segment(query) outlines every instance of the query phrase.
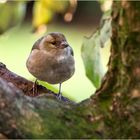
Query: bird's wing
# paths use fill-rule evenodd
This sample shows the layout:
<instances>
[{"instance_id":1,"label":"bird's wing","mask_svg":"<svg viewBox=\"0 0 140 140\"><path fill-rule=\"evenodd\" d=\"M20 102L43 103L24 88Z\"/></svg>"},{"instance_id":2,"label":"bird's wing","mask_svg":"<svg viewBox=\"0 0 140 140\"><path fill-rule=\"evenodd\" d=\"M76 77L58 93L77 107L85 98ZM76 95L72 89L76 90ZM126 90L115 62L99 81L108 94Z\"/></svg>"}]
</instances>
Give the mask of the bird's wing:
<instances>
[{"instance_id":1,"label":"bird's wing","mask_svg":"<svg viewBox=\"0 0 140 140\"><path fill-rule=\"evenodd\" d=\"M39 45L41 41L44 37L42 37L36 41L33 46L31 51L35 49L39 49Z\"/></svg>"},{"instance_id":2,"label":"bird's wing","mask_svg":"<svg viewBox=\"0 0 140 140\"><path fill-rule=\"evenodd\" d=\"M70 53L73 57L74 55L74 53L72 48L70 46Z\"/></svg>"}]
</instances>

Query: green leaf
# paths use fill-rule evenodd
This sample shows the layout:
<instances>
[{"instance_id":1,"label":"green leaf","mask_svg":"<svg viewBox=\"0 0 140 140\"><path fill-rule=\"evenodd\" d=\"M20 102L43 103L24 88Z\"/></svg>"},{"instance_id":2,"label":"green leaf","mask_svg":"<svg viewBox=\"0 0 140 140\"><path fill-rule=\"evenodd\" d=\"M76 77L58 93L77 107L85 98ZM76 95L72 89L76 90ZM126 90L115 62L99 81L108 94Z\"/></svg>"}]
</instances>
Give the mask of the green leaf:
<instances>
[{"instance_id":1,"label":"green leaf","mask_svg":"<svg viewBox=\"0 0 140 140\"><path fill-rule=\"evenodd\" d=\"M26 7L25 2L13 1L14 2L9 1L5 3L0 3L0 18L1 16L0 25L0 34L4 33L6 31L12 27L16 26L17 25L23 20L25 13Z\"/></svg>"},{"instance_id":2,"label":"green leaf","mask_svg":"<svg viewBox=\"0 0 140 140\"><path fill-rule=\"evenodd\" d=\"M88 39L89 38L84 38L84 41L82 47L82 56L86 71L86 75L91 81L96 88L98 88L99 87L101 82L101 78L102 78L104 73L103 70L100 58L100 54L99 41L99 32L97 31L92 37Z\"/></svg>"},{"instance_id":3,"label":"green leaf","mask_svg":"<svg viewBox=\"0 0 140 140\"><path fill-rule=\"evenodd\" d=\"M108 19L104 19L103 23L102 21L102 25L101 29L96 31L92 36L88 38L84 38L84 40L82 46L82 57L84 64L86 72L86 76L90 79L94 86L97 88L100 86L102 78L103 77L105 73L105 68L104 70L103 65L101 60L101 56L100 49L104 47L106 43L107 45L109 41L110 42L111 32L111 21L108 17ZM110 43L108 44L111 45Z\"/></svg>"},{"instance_id":4,"label":"green leaf","mask_svg":"<svg viewBox=\"0 0 140 140\"><path fill-rule=\"evenodd\" d=\"M104 19L103 17L102 23L102 27L99 28L101 28L100 31L99 37L100 39L100 47L104 48L102 47L104 47L106 42L110 39L111 35L111 19L109 18Z\"/></svg>"}]
</instances>

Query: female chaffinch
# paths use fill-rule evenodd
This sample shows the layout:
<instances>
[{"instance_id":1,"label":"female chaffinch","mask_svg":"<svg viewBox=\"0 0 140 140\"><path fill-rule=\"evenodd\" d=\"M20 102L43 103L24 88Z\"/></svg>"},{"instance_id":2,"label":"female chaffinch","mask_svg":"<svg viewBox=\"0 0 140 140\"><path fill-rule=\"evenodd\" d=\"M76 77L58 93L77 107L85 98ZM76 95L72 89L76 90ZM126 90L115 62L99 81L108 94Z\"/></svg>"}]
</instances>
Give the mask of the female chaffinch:
<instances>
[{"instance_id":1,"label":"female chaffinch","mask_svg":"<svg viewBox=\"0 0 140 140\"><path fill-rule=\"evenodd\" d=\"M75 64L74 60L73 51L66 40L65 36L63 34L56 32L52 32L54 33L50 33L45 36L42 37L38 40L37 40L33 46L29 56L26 63L27 68L31 74L40 80L45 81L51 84L58 84L59 82L59 90L58 97L60 100L62 95L61 92L61 83L62 83L70 78L74 74L75 68Z\"/></svg>"}]
</instances>

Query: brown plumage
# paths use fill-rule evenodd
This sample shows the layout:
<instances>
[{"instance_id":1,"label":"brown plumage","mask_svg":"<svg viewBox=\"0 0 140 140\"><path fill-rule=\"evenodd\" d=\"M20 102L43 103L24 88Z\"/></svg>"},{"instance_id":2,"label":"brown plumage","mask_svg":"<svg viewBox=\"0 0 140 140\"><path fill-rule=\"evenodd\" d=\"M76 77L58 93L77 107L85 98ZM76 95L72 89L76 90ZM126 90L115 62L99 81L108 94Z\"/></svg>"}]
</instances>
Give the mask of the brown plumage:
<instances>
[{"instance_id":1,"label":"brown plumage","mask_svg":"<svg viewBox=\"0 0 140 140\"><path fill-rule=\"evenodd\" d=\"M60 87L61 87L61 83L67 80L73 75L75 70L75 66L72 48L68 44L64 35L60 33L51 33L41 38L37 41L35 43L32 48L31 52L28 59L27 60L26 65L30 73L38 79L44 81L45 81L51 84L56 84L60 83ZM60 90L59 88L59 97L61 97Z\"/></svg>"}]
</instances>

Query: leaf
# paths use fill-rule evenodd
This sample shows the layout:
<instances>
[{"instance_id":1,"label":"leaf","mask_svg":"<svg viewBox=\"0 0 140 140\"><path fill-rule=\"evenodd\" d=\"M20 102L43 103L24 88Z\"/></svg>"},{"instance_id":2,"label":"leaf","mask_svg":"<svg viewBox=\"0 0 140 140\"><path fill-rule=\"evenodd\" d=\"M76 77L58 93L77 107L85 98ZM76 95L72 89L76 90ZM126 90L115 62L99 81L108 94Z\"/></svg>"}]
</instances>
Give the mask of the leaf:
<instances>
[{"instance_id":1,"label":"leaf","mask_svg":"<svg viewBox=\"0 0 140 140\"><path fill-rule=\"evenodd\" d=\"M112 7L113 0L98 0L98 1L100 4L102 11L107 12L105 11L111 10L111 5Z\"/></svg>"},{"instance_id":2,"label":"leaf","mask_svg":"<svg viewBox=\"0 0 140 140\"><path fill-rule=\"evenodd\" d=\"M40 1L36 1L34 2L33 13L33 23L32 21L34 28L37 28L42 25L47 24L51 21L55 13L64 13L68 5L69 0L68 2L68 0L63 1L65 0L38 0Z\"/></svg>"},{"instance_id":3,"label":"leaf","mask_svg":"<svg viewBox=\"0 0 140 140\"><path fill-rule=\"evenodd\" d=\"M4 33L5 31L18 24L23 20L25 13L25 2L13 1L14 2L9 1L5 3L0 3L0 18L1 16L0 25L0 34Z\"/></svg>"},{"instance_id":4,"label":"leaf","mask_svg":"<svg viewBox=\"0 0 140 140\"><path fill-rule=\"evenodd\" d=\"M67 10L65 9L67 8L69 4L69 0L42 0L42 1L46 8L52 9L50 10L60 13L62 13Z\"/></svg>"},{"instance_id":5,"label":"leaf","mask_svg":"<svg viewBox=\"0 0 140 140\"><path fill-rule=\"evenodd\" d=\"M100 56L99 39L98 34L99 36L99 32L96 32L92 37L88 39L89 38L85 38L82 46L82 56L86 71L86 75L91 81L96 88L100 86L101 81L101 77L102 79L104 72L103 74L103 69L101 63Z\"/></svg>"},{"instance_id":6,"label":"leaf","mask_svg":"<svg viewBox=\"0 0 140 140\"><path fill-rule=\"evenodd\" d=\"M102 22L103 26L101 28L100 32L99 36L100 35L99 39L100 37L100 45L103 49L105 43L111 36L111 20L109 17L108 19L104 19L102 20L103 24Z\"/></svg>"},{"instance_id":7,"label":"leaf","mask_svg":"<svg viewBox=\"0 0 140 140\"><path fill-rule=\"evenodd\" d=\"M84 38L81 51L82 51L82 57L84 64L86 72L86 76L90 79L94 86L97 88L100 86L102 78L103 77L105 73L105 68L104 70L103 65L101 60L101 56L100 49L104 47L105 44L111 44L107 42L110 42L111 32L111 20L109 19L104 20L103 25L100 30L98 30L89 38Z\"/></svg>"},{"instance_id":8,"label":"leaf","mask_svg":"<svg viewBox=\"0 0 140 140\"><path fill-rule=\"evenodd\" d=\"M43 1L35 1L33 9L33 25L36 29L37 28L41 25L48 23L52 18L53 14L53 12L45 6L42 2Z\"/></svg>"}]
</instances>

